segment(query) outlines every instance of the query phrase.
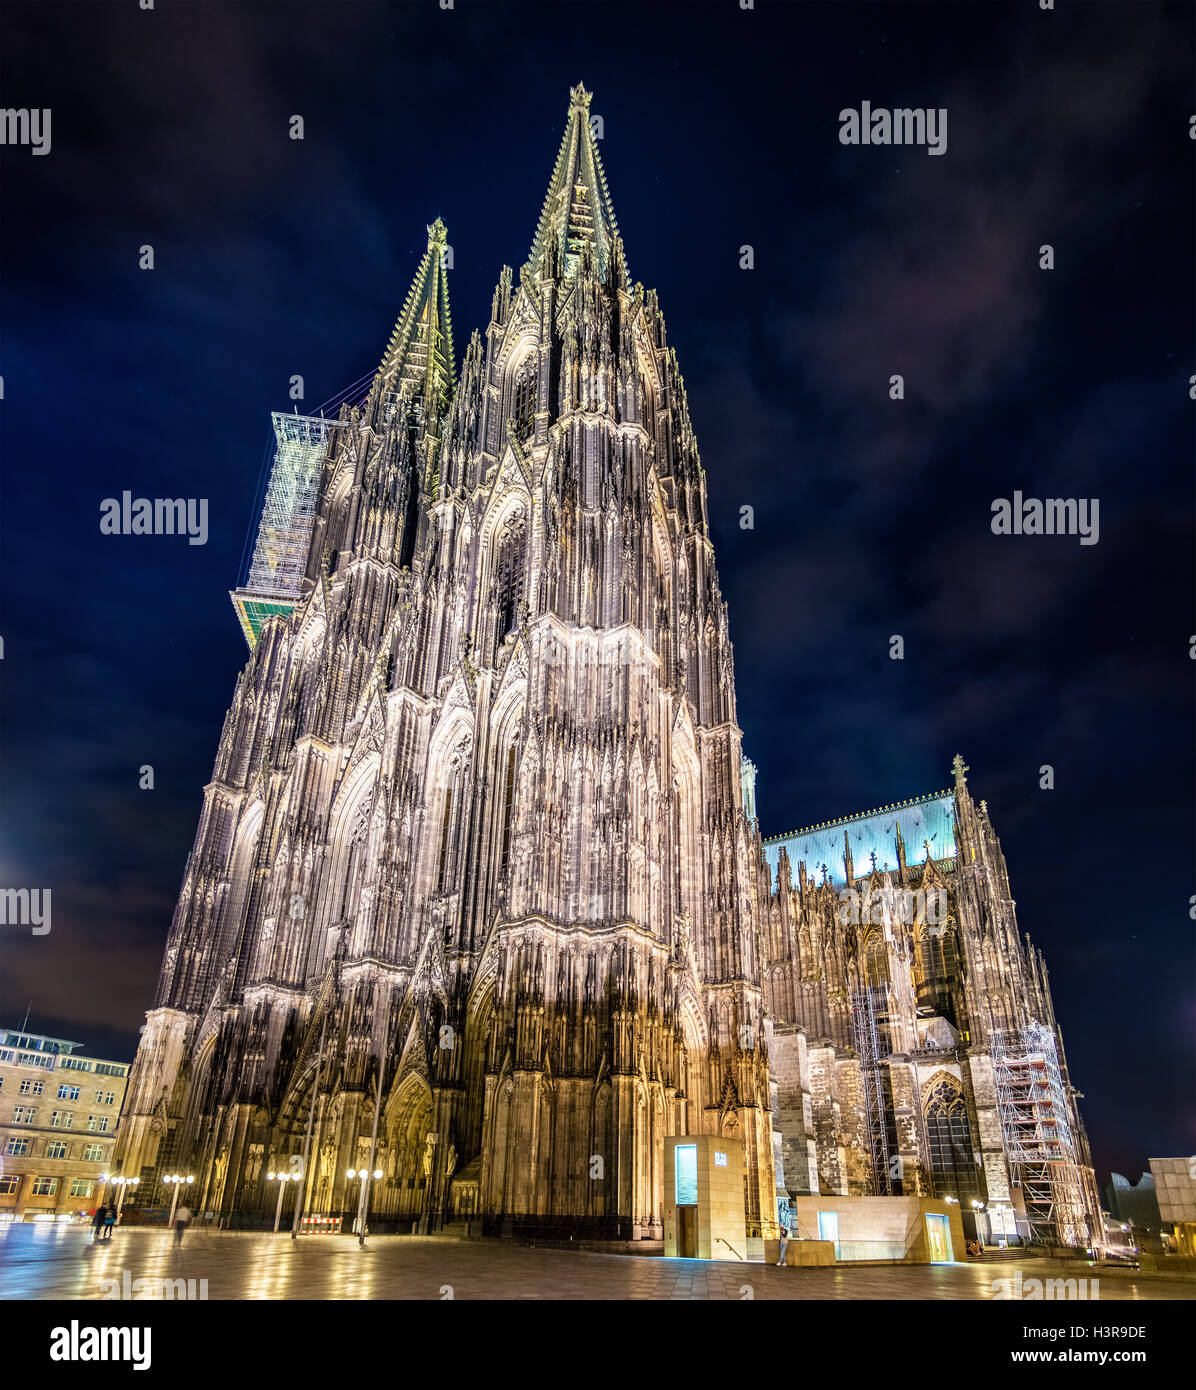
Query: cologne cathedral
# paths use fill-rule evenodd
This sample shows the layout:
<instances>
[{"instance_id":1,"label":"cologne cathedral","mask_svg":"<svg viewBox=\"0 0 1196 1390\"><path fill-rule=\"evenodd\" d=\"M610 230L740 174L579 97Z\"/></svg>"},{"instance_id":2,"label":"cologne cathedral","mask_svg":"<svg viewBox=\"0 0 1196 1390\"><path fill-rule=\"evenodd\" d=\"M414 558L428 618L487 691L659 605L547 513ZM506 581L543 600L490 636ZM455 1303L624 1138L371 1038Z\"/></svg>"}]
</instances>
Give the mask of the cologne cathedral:
<instances>
[{"instance_id":1,"label":"cologne cathedral","mask_svg":"<svg viewBox=\"0 0 1196 1390\"><path fill-rule=\"evenodd\" d=\"M500 271L488 323L455 359L447 288L448 236L438 221L381 362L368 387L330 416L275 415L277 450L247 582L231 596L251 650L227 714L119 1129L118 1165L147 1203L163 1171L194 1173L194 1208L232 1226L270 1220L280 1171L301 1175L303 1212L353 1214L367 1172L372 1230L428 1230L469 1217L495 1233L560 1232L616 1240L661 1238L665 1136L712 1133L742 1143L748 1231L771 1235L789 1194L943 1193L1013 1203L1042 1238L1078 1242L1095 1187L1040 956L1019 938L1000 845L957 760L954 792L764 841L755 818L755 767L741 753L730 636L707 523L705 483L681 375L655 294L631 280L589 114L590 94L577 87L527 263ZM1023 1099L1001 1084L1048 1053L1059 1147L1052 1169L1016 1123Z\"/></svg>"}]
</instances>

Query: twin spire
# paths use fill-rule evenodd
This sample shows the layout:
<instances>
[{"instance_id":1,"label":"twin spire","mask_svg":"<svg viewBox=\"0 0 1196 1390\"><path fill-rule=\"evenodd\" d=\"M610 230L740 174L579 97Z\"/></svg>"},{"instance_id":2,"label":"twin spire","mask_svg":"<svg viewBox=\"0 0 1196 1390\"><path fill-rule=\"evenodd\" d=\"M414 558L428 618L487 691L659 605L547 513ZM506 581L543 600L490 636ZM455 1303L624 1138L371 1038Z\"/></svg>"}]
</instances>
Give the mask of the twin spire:
<instances>
[{"instance_id":1,"label":"twin spire","mask_svg":"<svg viewBox=\"0 0 1196 1390\"><path fill-rule=\"evenodd\" d=\"M592 96L580 83L570 92L570 107L564 134L529 257L529 263L538 274L555 263L567 277L572 274L586 242L593 246L600 277L606 280L617 225L589 114Z\"/></svg>"},{"instance_id":2,"label":"twin spire","mask_svg":"<svg viewBox=\"0 0 1196 1390\"><path fill-rule=\"evenodd\" d=\"M444 222L438 217L428 229L427 247L379 368L378 378L385 392L398 395L408 382L422 392L446 401L454 379L454 361L447 281L447 232Z\"/></svg>"},{"instance_id":3,"label":"twin spire","mask_svg":"<svg viewBox=\"0 0 1196 1390\"><path fill-rule=\"evenodd\" d=\"M566 127L527 263L537 273L572 275L587 243L592 247L600 278L606 281L617 238L617 225L589 114L591 95L580 83L572 89ZM385 393L397 395L408 385L445 401L454 384L454 362L447 282L448 245L445 224L438 218L428 229L428 244L382 360L377 379Z\"/></svg>"}]
</instances>

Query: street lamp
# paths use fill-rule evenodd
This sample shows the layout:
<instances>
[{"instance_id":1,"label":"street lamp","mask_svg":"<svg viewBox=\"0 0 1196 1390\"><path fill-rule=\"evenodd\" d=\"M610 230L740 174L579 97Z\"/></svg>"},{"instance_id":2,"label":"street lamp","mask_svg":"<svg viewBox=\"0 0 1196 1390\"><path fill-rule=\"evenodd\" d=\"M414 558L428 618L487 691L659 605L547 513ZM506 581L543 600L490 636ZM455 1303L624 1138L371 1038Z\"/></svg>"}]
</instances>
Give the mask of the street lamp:
<instances>
[{"instance_id":1,"label":"street lamp","mask_svg":"<svg viewBox=\"0 0 1196 1390\"><path fill-rule=\"evenodd\" d=\"M365 1234L365 1220L366 1200L371 1173L368 1169L363 1168L359 1170L348 1169L346 1175L349 1180L359 1180L361 1185L359 1194L357 1222L359 1246L364 1244ZM376 1181L381 1180L384 1174L382 1169L375 1169L371 1177Z\"/></svg>"},{"instance_id":2,"label":"street lamp","mask_svg":"<svg viewBox=\"0 0 1196 1390\"><path fill-rule=\"evenodd\" d=\"M117 1222L119 1222L126 1190L139 1184L139 1177L131 1177L117 1176L113 1180L118 1188L116 1214Z\"/></svg>"},{"instance_id":3,"label":"street lamp","mask_svg":"<svg viewBox=\"0 0 1196 1390\"><path fill-rule=\"evenodd\" d=\"M278 1182L278 1195L273 1230L276 1234L279 1231L284 1194L286 1190L286 1185L294 1176L294 1180L299 1180L298 1175L293 1175L287 1172L276 1172L270 1171L267 1176L267 1181Z\"/></svg>"},{"instance_id":4,"label":"street lamp","mask_svg":"<svg viewBox=\"0 0 1196 1390\"><path fill-rule=\"evenodd\" d=\"M168 1229L173 1228L176 1209L181 1185L194 1183L194 1175L169 1174L162 1177L162 1183L173 1185L173 1193L168 1222Z\"/></svg>"}]
</instances>

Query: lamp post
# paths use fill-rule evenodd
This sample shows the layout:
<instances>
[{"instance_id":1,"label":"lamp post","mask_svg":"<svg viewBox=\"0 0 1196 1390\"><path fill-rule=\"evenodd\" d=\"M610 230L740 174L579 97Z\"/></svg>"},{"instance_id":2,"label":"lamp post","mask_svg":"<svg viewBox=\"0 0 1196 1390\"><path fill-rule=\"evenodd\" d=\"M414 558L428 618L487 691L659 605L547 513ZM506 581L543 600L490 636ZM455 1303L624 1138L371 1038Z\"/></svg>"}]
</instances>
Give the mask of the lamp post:
<instances>
[{"instance_id":1,"label":"lamp post","mask_svg":"<svg viewBox=\"0 0 1196 1390\"><path fill-rule=\"evenodd\" d=\"M291 1180L292 1174L285 1172L278 1172L270 1171L267 1176L267 1180L278 1183L278 1194L273 1229L275 1233L279 1232L283 1200L287 1183ZM295 1180L300 1180L297 1175Z\"/></svg>"},{"instance_id":2,"label":"lamp post","mask_svg":"<svg viewBox=\"0 0 1196 1390\"><path fill-rule=\"evenodd\" d=\"M370 1152L370 1161L371 1167L376 1161L378 1125L383 1102L383 1088L389 1031L389 1011L384 1016L382 1040L379 1056L379 1069L377 1077ZM361 1199L358 1221L359 1248L364 1246L368 1207L368 1185L364 1180L367 1173L363 1170L359 1175L363 1178ZM382 1170L375 1170L374 1174L375 1180L380 1180L383 1175ZM429 1186L427 1195L431 1196L431 1187Z\"/></svg>"},{"instance_id":3,"label":"lamp post","mask_svg":"<svg viewBox=\"0 0 1196 1390\"><path fill-rule=\"evenodd\" d=\"M194 1183L194 1175L169 1174L162 1177L163 1183L172 1185L173 1191L168 1223L168 1230L173 1228L176 1209L181 1185Z\"/></svg>"},{"instance_id":4,"label":"lamp post","mask_svg":"<svg viewBox=\"0 0 1196 1390\"><path fill-rule=\"evenodd\" d=\"M984 1242L981 1239L981 1232L979 1222L980 1214L986 1211L986 1203L976 1199L971 1199L971 1206L976 1226L976 1239L978 1246L982 1246ZM986 1227L991 1227L991 1222L986 1220Z\"/></svg>"},{"instance_id":5,"label":"lamp post","mask_svg":"<svg viewBox=\"0 0 1196 1390\"><path fill-rule=\"evenodd\" d=\"M309 1188L308 1173L314 1118L320 1091L326 1024L326 1019L322 1025L314 1079L308 1111L300 1172L298 1178L302 1185L298 1188L294 1206L291 1235L292 1240L298 1237L301 1226L301 1222Z\"/></svg>"},{"instance_id":6,"label":"lamp post","mask_svg":"<svg viewBox=\"0 0 1196 1390\"><path fill-rule=\"evenodd\" d=\"M355 1179L360 1181L360 1187L357 1218L359 1245L364 1243L365 1235L365 1223L367 1196L371 1174L368 1169L363 1168L359 1170L348 1169L346 1175L351 1181ZM372 1175L373 1181L381 1180L384 1174L382 1169L375 1169Z\"/></svg>"},{"instance_id":7,"label":"lamp post","mask_svg":"<svg viewBox=\"0 0 1196 1390\"><path fill-rule=\"evenodd\" d=\"M118 1190L116 1213L116 1219L119 1224L126 1190L139 1184L140 1179L136 1177L117 1176L114 1180Z\"/></svg>"}]
</instances>

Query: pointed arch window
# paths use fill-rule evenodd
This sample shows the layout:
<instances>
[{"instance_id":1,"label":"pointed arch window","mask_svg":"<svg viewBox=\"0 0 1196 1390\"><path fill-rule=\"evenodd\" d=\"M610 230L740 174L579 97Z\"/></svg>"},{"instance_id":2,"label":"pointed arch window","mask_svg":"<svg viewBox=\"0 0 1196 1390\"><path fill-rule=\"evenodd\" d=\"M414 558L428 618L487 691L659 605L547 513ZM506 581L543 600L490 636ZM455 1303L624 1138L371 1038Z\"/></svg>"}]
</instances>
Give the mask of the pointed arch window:
<instances>
[{"instance_id":1,"label":"pointed arch window","mask_svg":"<svg viewBox=\"0 0 1196 1390\"><path fill-rule=\"evenodd\" d=\"M347 921L356 904L359 895L363 873L366 844L369 831L372 796L364 795L355 810L350 836L349 850L344 870L338 916L341 921Z\"/></svg>"},{"instance_id":2,"label":"pointed arch window","mask_svg":"<svg viewBox=\"0 0 1196 1390\"><path fill-rule=\"evenodd\" d=\"M696 924L706 895L704 890L699 835L698 805L700 778L692 745L687 745L684 756L674 764L672 817L676 912L688 911Z\"/></svg>"},{"instance_id":3,"label":"pointed arch window","mask_svg":"<svg viewBox=\"0 0 1196 1390\"><path fill-rule=\"evenodd\" d=\"M461 858L460 853L466 767L465 749L459 748L450 766L443 793L437 863L436 893L452 892Z\"/></svg>"},{"instance_id":4,"label":"pointed arch window","mask_svg":"<svg viewBox=\"0 0 1196 1390\"><path fill-rule=\"evenodd\" d=\"M925 1114L930 1153L934 1193L936 1197L953 1196L966 1206L969 1200L980 1195L980 1177L975 1158L965 1100L959 1087L952 1081L943 1080L934 1085L926 1099Z\"/></svg>"},{"instance_id":5,"label":"pointed arch window","mask_svg":"<svg viewBox=\"0 0 1196 1390\"><path fill-rule=\"evenodd\" d=\"M500 876L505 878L509 871L514 804L517 741L512 739L507 752L503 786L502 834L500 856Z\"/></svg>"},{"instance_id":6,"label":"pointed arch window","mask_svg":"<svg viewBox=\"0 0 1196 1390\"><path fill-rule=\"evenodd\" d=\"M949 922L946 926L932 925L926 928L918 943L918 963L917 1002L920 1007L929 1007L955 1025L954 991L959 984L959 967L955 929Z\"/></svg>"},{"instance_id":7,"label":"pointed arch window","mask_svg":"<svg viewBox=\"0 0 1196 1390\"><path fill-rule=\"evenodd\" d=\"M878 932L874 932L869 935L865 950L865 968L867 985L872 989L875 1001L879 1012L882 1007L887 1009L887 988L890 978L887 948L883 936Z\"/></svg>"},{"instance_id":8,"label":"pointed arch window","mask_svg":"<svg viewBox=\"0 0 1196 1390\"><path fill-rule=\"evenodd\" d=\"M451 784L445 791L442 812L441 839L438 866L437 892L443 892L445 883L453 814L454 788Z\"/></svg>"},{"instance_id":9,"label":"pointed arch window","mask_svg":"<svg viewBox=\"0 0 1196 1390\"><path fill-rule=\"evenodd\" d=\"M537 403L537 376L534 364L529 361L519 372L516 378L514 387L512 416L515 427L516 436L521 442L531 438L534 431L535 415Z\"/></svg>"},{"instance_id":10,"label":"pointed arch window","mask_svg":"<svg viewBox=\"0 0 1196 1390\"><path fill-rule=\"evenodd\" d=\"M498 644L518 626L519 609L524 597L526 564L526 523L522 512L518 512L510 518L499 535L494 575L494 587L497 617L496 638Z\"/></svg>"}]
</instances>

